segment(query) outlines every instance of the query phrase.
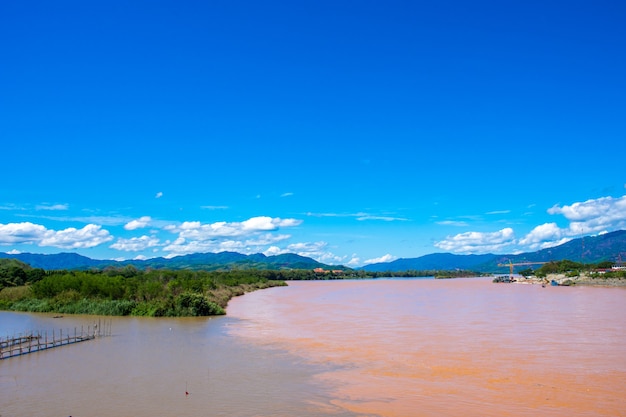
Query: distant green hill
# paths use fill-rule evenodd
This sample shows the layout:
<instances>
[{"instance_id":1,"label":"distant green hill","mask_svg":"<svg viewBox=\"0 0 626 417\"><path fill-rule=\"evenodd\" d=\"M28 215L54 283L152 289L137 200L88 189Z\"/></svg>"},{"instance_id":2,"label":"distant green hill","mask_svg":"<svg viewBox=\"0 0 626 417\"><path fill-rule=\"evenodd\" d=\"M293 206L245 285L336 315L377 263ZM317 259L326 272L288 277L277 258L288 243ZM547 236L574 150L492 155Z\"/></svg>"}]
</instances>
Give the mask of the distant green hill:
<instances>
[{"instance_id":1,"label":"distant green hill","mask_svg":"<svg viewBox=\"0 0 626 417\"><path fill-rule=\"evenodd\" d=\"M1 258L3 259L0 259L0 271L11 270L9 269L18 268L24 270L32 269L31 268L31 266L24 262L16 259L5 258Z\"/></svg>"},{"instance_id":2,"label":"distant green hill","mask_svg":"<svg viewBox=\"0 0 626 417\"><path fill-rule=\"evenodd\" d=\"M299 269L331 268L329 266L318 262L312 259L294 254L287 254L272 256L267 256L260 254L246 255L234 252L222 252L218 253L201 253L179 256L171 258L158 258L141 261L125 261L120 263L123 265L132 265L141 269L151 268L176 269L209 270L260 269L260 270Z\"/></svg>"},{"instance_id":3,"label":"distant green hill","mask_svg":"<svg viewBox=\"0 0 626 417\"><path fill-rule=\"evenodd\" d=\"M310 258L294 254L286 254L271 256L260 254L246 255L234 252L223 252L219 253L199 253L167 258L156 258L145 260L116 261L112 260L96 260L73 253L45 254L34 254L30 253L14 254L0 253L0 258L20 260L34 268L40 268L46 270L75 270L102 269L108 267L117 267L131 265L139 269L171 269L176 270L183 269L212 271L217 270L235 270L250 269L269 270L292 269L313 269L317 268L332 269L347 269L340 266L330 266L316 261Z\"/></svg>"},{"instance_id":4,"label":"distant green hill","mask_svg":"<svg viewBox=\"0 0 626 417\"><path fill-rule=\"evenodd\" d=\"M490 254L478 255L459 255L448 253L435 253L416 258L402 258L389 262L366 265L361 269L371 272L384 272L388 271L393 272L408 271L413 270L418 271L441 270L477 270L478 266L489 263L495 259L497 255Z\"/></svg>"},{"instance_id":5,"label":"distant green hill","mask_svg":"<svg viewBox=\"0 0 626 417\"><path fill-rule=\"evenodd\" d=\"M12 254L0 253L0 258L16 259L25 263L34 268L39 268L47 270L79 269L100 268L116 262L108 260L96 260L74 253L63 253L47 255L43 254L24 253L18 254Z\"/></svg>"}]
</instances>

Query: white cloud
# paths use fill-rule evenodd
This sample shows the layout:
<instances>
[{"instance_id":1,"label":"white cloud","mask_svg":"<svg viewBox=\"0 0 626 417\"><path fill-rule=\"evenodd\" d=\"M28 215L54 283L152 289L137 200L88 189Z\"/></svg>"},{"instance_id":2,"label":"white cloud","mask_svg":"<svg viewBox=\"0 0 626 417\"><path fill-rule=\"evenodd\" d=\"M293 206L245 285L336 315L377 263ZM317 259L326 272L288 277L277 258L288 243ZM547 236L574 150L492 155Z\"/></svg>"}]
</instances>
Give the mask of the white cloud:
<instances>
[{"instance_id":1,"label":"white cloud","mask_svg":"<svg viewBox=\"0 0 626 417\"><path fill-rule=\"evenodd\" d=\"M532 251L557 246L572 239L564 236L564 230L560 229L555 223L546 223L536 227L523 238L519 240L518 244Z\"/></svg>"},{"instance_id":2,"label":"white cloud","mask_svg":"<svg viewBox=\"0 0 626 417\"><path fill-rule=\"evenodd\" d=\"M88 248L97 246L114 239L107 230L103 230L100 225L88 224L81 229L69 228L58 231L53 231L49 230L39 243L39 246L49 246L68 249Z\"/></svg>"},{"instance_id":3,"label":"white cloud","mask_svg":"<svg viewBox=\"0 0 626 417\"><path fill-rule=\"evenodd\" d=\"M394 221L408 221L408 219L399 217L386 216L364 215L356 218L359 221L376 220L380 220L389 222Z\"/></svg>"},{"instance_id":4,"label":"white cloud","mask_svg":"<svg viewBox=\"0 0 626 417\"><path fill-rule=\"evenodd\" d=\"M364 263L365 265L370 264L378 263L391 262L397 259L399 259L391 254L387 254L380 257L366 260Z\"/></svg>"},{"instance_id":5,"label":"white cloud","mask_svg":"<svg viewBox=\"0 0 626 417\"><path fill-rule=\"evenodd\" d=\"M294 195L295 194L291 192L288 192L284 193L280 196L283 197L289 197Z\"/></svg>"},{"instance_id":6,"label":"white cloud","mask_svg":"<svg viewBox=\"0 0 626 417\"><path fill-rule=\"evenodd\" d=\"M346 214L330 213L319 213L307 212L306 215L312 217L347 217L350 216Z\"/></svg>"},{"instance_id":7,"label":"white cloud","mask_svg":"<svg viewBox=\"0 0 626 417\"><path fill-rule=\"evenodd\" d=\"M515 244L514 233L513 229L509 228L505 228L495 232L488 233L480 232L466 232L449 237L439 242L435 243L435 246L443 250L456 253L486 253L500 251L504 248Z\"/></svg>"},{"instance_id":8,"label":"white cloud","mask_svg":"<svg viewBox=\"0 0 626 417\"><path fill-rule=\"evenodd\" d=\"M178 233L178 238L173 242L165 245L163 251L170 252L170 256L201 252L202 253L210 252L233 251L245 254L259 253L269 250L267 246L272 246L279 242L290 239L292 235L284 234L274 234L278 229L299 226L302 222L301 220L288 218L287 219L259 216L240 222L217 222L209 224L204 224L196 221L183 223L179 225L170 225L164 228L173 233Z\"/></svg>"},{"instance_id":9,"label":"white cloud","mask_svg":"<svg viewBox=\"0 0 626 417\"><path fill-rule=\"evenodd\" d=\"M280 226L287 227L294 226L302 222L294 219L287 219L273 218L266 216L257 216L240 223L242 231L264 231L275 230ZM235 225L232 222L231 225Z\"/></svg>"},{"instance_id":10,"label":"white cloud","mask_svg":"<svg viewBox=\"0 0 626 417\"><path fill-rule=\"evenodd\" d=\"M14 249L11 250L5 253L12 255L14 255L21 254L22 252L18 250Z\"/></svg>"},{"instance_id":11,"label":"white cloud","mask_svg":"<svg viewBox=\"0 0 626 417\"><path fill-rule=\"evenodd\" d=\"M388 215L377 215L364 212L350 213L319 213L307 212L306 215L312 217L354 217L358 221L378 220L385 221L408 221L409 219L401 217Z\"/></svg>"},{"instance_id":12,"label":"white cloud","mask_svg":"<svg viewBox=\"0 0 626 417\"><path fill-rule=\"evenodd\" d=\"M445 221L442 221L436 222L437 224L445 226L465 227L468 226L468 223L464 221L454 221L449 220Z\"/></svg>"},{"instance_id":13,"label":"white cloud","mask_svg":"<svg viewBox=\"0 0 626 417\"><path fill-rule=\"evenodd\" d=\"M94 215L92 216L35 216L39 219L43 219L61 222L74 222L90 224L97 224L109 226L118 226L130 221L131 219L127 217L119 216L98 216Z\"/></svg>"},{"instance_id":14,"label":"white cloud","mask_svg":"<svg viewBox=\"0 0 626 417\"><path fill-rule=\"evenodd\" d=\"M575 203L569 206L565 205L561 207L555 205L547 211L550 214L562 214L570 223L568 234L570 236L574 236L582 234L599 232L605 230L614 230L626 228L626 195L618 198L604 197Z\"/></svg>"},{"instance_id":15,"label":"white cloud","mask_svg":"<svg viewBox=\"0 0 626 417\"><path fill-rule=\"evenodd\" d=\"M11 244L35 244L40 242L49 231L44 226L35 224L28 222L18 223L0 224L0 244L6 245Z\"/></svg>"},{"instance_id":16,"label":"white cloud","mask_svg":"<svg viewBox=\"0 0 626 417\"><path fill-rule=\"evenodd\" d=\"M277 219L273 219L273 223L275 224L277 228L280 227L296 227L302 224L302 220L295 219L291 218L285 219L275 218Z\"/></svg>"},{"instance_id":17,"label":"white cloud","mask_svg":"<svg viewBox=\"0 0 626 417\"><path fill-rule=\"evenodd\" d=\"M69 206L66 204L53 204L55 205L41 204L43 205L38 205L34 208L37 210L59 211L69 210Z\"/></svg>"},{"instance_id":18,"label":"white cloud","mask_svg":"<svg viewBox=\"0 0 626 417\"><path fill-rule=\"evenodd\" d=\"M140 251L144 250L148 248L159 246L160 241L157 238L143 235L145 236L135 237L128 239L119 238L117 242L109 246L110 248L123 251Z\"/></svg>"},{"instance_id":19,"label":"white cloud","mask_svg":"<svg viewBox=\"0 0 626 417\"><path fill-rule=\"evenodd\" d=\"M124 229L129 230L135 230L140 228L144 228L149 225L149 224L152 220L150 216L144 216L140 218L129 222L124 226Z\"/></svg>"},{"instance_id":20,"label":"white cloud","mask_svg":"<svg viewBox=\"0 0 626 417\"><path fill-rule=\"evenodd\" d=\"M107 230L103 230L100 226L92 224L87 225L81 229L71 228L57 231L48 229L41 225L34 224L29 222L20 223L0 224L0 244L36 244L39 246L48 246L67 249L88 248L96 246L111 240L112 237Z\"/></svg>"},{"instance_id":21,"label":"white cloud","mask_svg":"<svg viewBox=\"0 0 626 417\"><path fill-rule=\"evenodd\" d=\"M255 238L246 240L245 245L250 247L255 246L255 247L271 245L276 243L290 239L292 235L284 234L280 234L276 235L269 233L262 235Z\"/></svg>"},{"instance_id":22,"label":"white cloud","mask_svg":"<svg viewBox=\"0 0 626 417\"><path fill-rule=\"evenodd\" d=\"M213 210L224 210L229 208L228 206L222 205L209 205L205 206L201 206L202 209Z\"/></svg>"},{"instance_id":23,"label":"white cloud","mask_svg":"<svg viewBox=\"0 0 626 417\"><path fill-rule=\"evenodd\" d=\"M505 214L509 214L510 212L510 210L496 210L498 211L493 211L485 213L488 215L494 215Z\"/></svg>"},{"instance_id":24,"label":"white cloud","mask_svg":"<svg viewBox=\"0 0 626 417\"><path fill-rule=\"evenodd\" d=\"M321 241L316 242L302 242L291 244L282 249L276 247L272 247L263 253L267 255L270 253L275 255L282 253L294 253L301 256L309 257L320 262L328 264L340 264L344 262L346 258L345 256L338 256L328 250L328 243Z\"/></svg>"},{"instance_id":25,"label":"white cloud","mask_svg":"<svg viewBox=\"0 0 626 417\"><path fill-rule=\"evenodd\" d=\"M288 253L288 251L284 249L282 249L276 246L270 246L269 248L264 251L263 252L264 255L268 256L272 256L279 255L284 253Z\"/></svg>"},{"instance_id":26,"label":"white cloud","mask_svg":"<svg viewBox=\"0 0 626 417\"><path fill-rule=\"evenodd\" d=\"M217 253L225 251L232 251L245 254L256 253L251 251L247 250L244 242L230 239L218 241L214 240L198 241L191 241L183 238L179 238L164 247L163 250L170 253L165 258L170 258L176 256L197 253Z\"/></svg>"},{"instance_id":27,"label":"white cloud","mask_svg":"<svg viewBox=\"0 0 626 417\"><path fill-rule=\"evenodd\" d=\"M265 253L267 246L289 239L292 236L283 234L275 235L268 233L260 236L242 240L238 240L236 238L228 238L201 240L191 240L180 237L173 242L165 244L163 250L170 253L168 257L193 253L208 253L206 252L216 253L226 251L232 251L244 254Z\"/></svg>"},{"instance_id":28,"label":"white cloud","mask_svg":"<svg viewBox=\"0 0 626 417\"><path fill-rule=\"evenodd\" d=\"M299 254L300 253L322 253L325 249L327 247L327 243L322 241L317 242L304 242L296 243L292 244L287 247L289 250Z\"/></svg>"},{"instance_id":29,"label":"white cloud","mask_svg":"<svg viewBox=\"0 0 626 417\"><path fill-rule=\"evenodd\" d=\"M163 192L157 192L155 196L155 198L159 199L160 198L163 196Z\"/></svg>"},{"instance_id":30,"label":"white cloud","mask_svg":"<svg viewBox=\"0 0 626 417\"><path fill-rule=\"evenodd\" d=\"M0 210L23 211L27 210L26 209L26 208L12 204L9 204L7 205L0 206Z\"/></svg>"},{"instance_id":31,"label":"white cloud","mask_svg":"<svg viewBox=\"0 0 626 417\"><path fill-rule=\"evenodd\" d=\"M295 219L289 219L273 218L265 216L254 217L242 222L217 222L210 224L202 224L196 221L192 222L185 222L178 226L172 225L168 226L167 230L178 233L180 237L192 240L202 240L231 237L236 237L252 235L262 232L273 231L277 230L282 227L294 227L300 225L303 221Z\"/></svg>"},{"instance_id":32,"label":"white cloud","mask_svg":"<svg viewBox=\"0 0 626 417\"><path fill-rule=\"evenodd\" d=\"M294 253L298 255L311 258L319 262L327 264L332 264L336 265L341 264L345 261L346 257L338 256L327 250L327 242L302 242L289 245L285 248L281 248L277 246L271 246L262 253L268 256L272 256L289 253Z\"/></svg>"},{"instance_id":33,"label":"white cloud","mask_svg":"<svg viewBox=\"0 0 626 417\"><path fill-rule=\"evenodd\" d=\"M309 257L319 262L330 264L340 264L344 262L346 258L344 257L338 256L329 251L325 250L327 244L324 242L318 242L314 243L298 243L291 245L289 245L285 248L281 248L277 246L271 246L262 253L267 256L271 256L289 253L294 253L301 256Z\"/></svg>"},{"instance_id":34,"label":"white cloud","mask_svg":"<svg viewBox=\"0 0 626 417\"><path fill-rule=\"evenodd\" d=\"M561 238L562 234L562 230L554 223L546 223L536 227L524 238L520 240L520 244L525 245L541 242L547 240L552 240Z\"/></svg>"}]
</instances>

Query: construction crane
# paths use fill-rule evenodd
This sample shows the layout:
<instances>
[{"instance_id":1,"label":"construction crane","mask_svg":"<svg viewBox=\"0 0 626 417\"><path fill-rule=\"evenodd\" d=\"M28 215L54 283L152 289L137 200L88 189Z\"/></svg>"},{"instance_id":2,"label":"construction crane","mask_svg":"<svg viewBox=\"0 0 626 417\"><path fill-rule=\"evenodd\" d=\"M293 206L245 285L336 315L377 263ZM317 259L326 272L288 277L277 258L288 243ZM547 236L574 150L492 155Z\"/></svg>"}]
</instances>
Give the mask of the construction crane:
<instances>
[{"instance_id":1,"label":"construction crane","mask_svg":"<svg viewBox=\"0 0 626 417\"><path fill-rule=\"evenodd\" d=\"M499 262L498 267L502 267L509 266L510 268L510 279L514 278L513 277L513 274L514 266L523 266L539 264L545 264L549 262L526 262L512 263L509 259L509 263L500 263Z\"/></svg>"}]
</instances>

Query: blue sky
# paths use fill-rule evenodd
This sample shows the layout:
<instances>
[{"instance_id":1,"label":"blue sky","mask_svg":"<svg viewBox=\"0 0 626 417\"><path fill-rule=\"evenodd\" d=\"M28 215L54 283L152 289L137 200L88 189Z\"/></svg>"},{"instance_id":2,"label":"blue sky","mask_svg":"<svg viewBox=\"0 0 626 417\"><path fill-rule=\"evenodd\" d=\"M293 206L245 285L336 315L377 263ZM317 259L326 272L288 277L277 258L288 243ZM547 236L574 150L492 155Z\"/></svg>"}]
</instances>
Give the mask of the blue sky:
<instances>
[{"instance_id":1,"label":"blue sky","mask_svg":"<svg viewBox=\"0 0 626 417\"><path fill-rule=\"evenodd\" d=\"M580 236L626 229L626 3L615 1L294 1L57 1L3 2L0 6L1 63L0 68L0 128L2 155L0 197L0 252L75 252L97 259L135 259L229 250L244 253L298 253L328 263L358 266L380 260L414 257L435 252L472 253L515 253L548 247Z\"/></svg>"}]
</instances>

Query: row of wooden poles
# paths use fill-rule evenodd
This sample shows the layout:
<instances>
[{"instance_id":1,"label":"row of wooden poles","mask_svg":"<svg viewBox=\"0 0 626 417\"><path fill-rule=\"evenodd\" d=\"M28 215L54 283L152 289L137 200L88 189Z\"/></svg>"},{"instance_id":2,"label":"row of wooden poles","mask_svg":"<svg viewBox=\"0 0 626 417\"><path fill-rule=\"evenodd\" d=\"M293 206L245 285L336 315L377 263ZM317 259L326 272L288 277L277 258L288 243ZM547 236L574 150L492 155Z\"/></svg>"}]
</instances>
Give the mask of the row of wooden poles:
<instances>
[{"instance_id":1,"label":"row of wooden poles","mask_svg":"<svg viewBox=\"0 0 626 417\"><path fill-rule=\"evenodd\" d=\"M75 326L73 333L68 329L64 332L61 328L59 331L53 330L51 334L46 331L31 332L12 336L0 337L0 360L52 348L81 342L111 335L112 321L99 319L97 323L85 327L81 326L80 330Z\"/></svg>"}]
</instances>

